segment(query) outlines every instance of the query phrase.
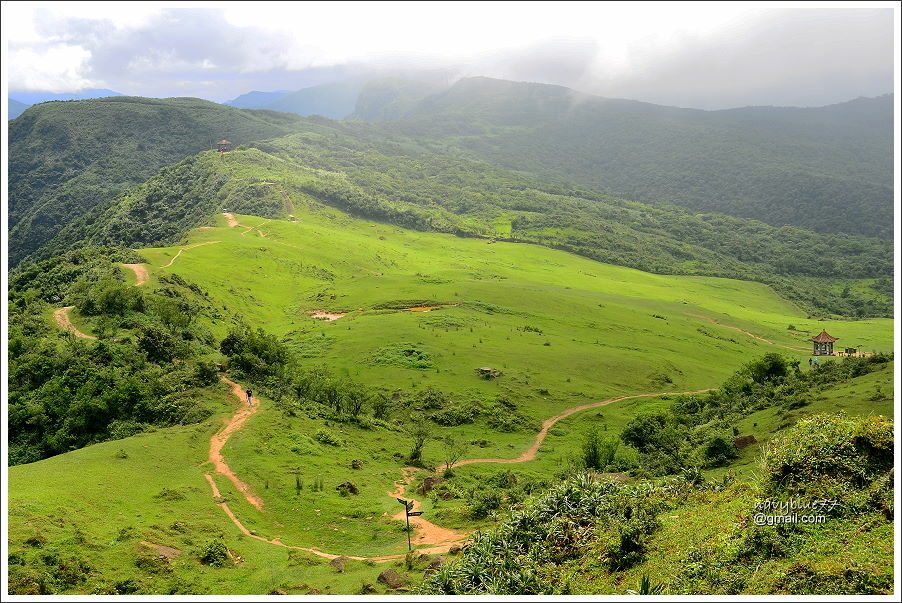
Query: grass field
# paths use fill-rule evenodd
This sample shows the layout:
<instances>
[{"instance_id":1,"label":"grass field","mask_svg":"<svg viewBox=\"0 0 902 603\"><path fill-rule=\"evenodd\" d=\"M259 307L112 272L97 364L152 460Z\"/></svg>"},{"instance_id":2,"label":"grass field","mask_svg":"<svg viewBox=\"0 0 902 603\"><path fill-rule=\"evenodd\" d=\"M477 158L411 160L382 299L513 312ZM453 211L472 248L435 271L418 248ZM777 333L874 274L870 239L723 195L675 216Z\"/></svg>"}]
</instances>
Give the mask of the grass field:
<instances>
[{"instance_id":1,"label":"grass field","mask_svg":"<svg viewBox=\"0 0 902 603\"><path fill-rule=\"evenodd\" d=\"M442 436L450 434L469 444L464 457L514 459L531 445L543 420L565 409L618 396L652 392L678 392L715 387L744 363L774 350L804 363L810 352L806 339L825 329L845 344L869 351L892 351L892 320L876 319L855 322L810 320L762 284L715 278L661 276L603 264L547 248L417 232L359 220L295 195L292 202L296 222L235 215L240 225L231 229L219 214L214 228L195 229L180 247L139 250L148 259L151 289L161 274L176 274L201 287L222 311L277 335L309 362L388 393L410 394L430 386L448 393L459 404L484 409L474 422L451 428L437 427L423 454L428 464L442 464ZM32 561L41 556L48 573L74 555L89 567L63 591L144 592L205 593L358 593L366 582L385 592L375 578L387 565L353 560L339 573L324 560L245 537L213 501L204 476L210 439L237 405L219 386L213 393L221 411L205 424L154 431L9 469L10 553ZM402 432L286 415L264 397L260 411L229 439L222 453L232 469L265 503L259 512L222 476L214 477L221 494L246 527L265 538L342 555L374 556L403 554L408 546L401 522L389 518L401 508L392 495L411 439ZM629 399L569 416L552 427L535 460L517 465L467 465L456 470L458 483L476 484L507 469L524 479L553 480L578 451L580 434L593 425L614 435L637 413L666 406L672 396ZM810 405L785 416L771 408L747 417L741 430L764 442L782 425L802 414L840 409L857 414L892 413L892 368L821 393ZM425 516L442 526L465 531L491 524L491 519L467 520L462 502L422 498ZM220 537L236 556L223 569L200 564L197 551ZM494 403L500 396L512 402L527 424L511 433L491 428L491 419L506 410ZM162 564L144 543L171 547L183 553ZM202 318L220 338L234 326L234 318ZM734 469L748 471L760 444L745 449ZM419 367L407 365L397 346L418 351ZM310 318L311 310L347 314L331 322ZM335 486L351 480L361 493L342 497ZM474 369L491 366L503 374L495 379L481 379ZM91 319L72 313L73 324L91 334ZM332 447L313 436L327 429L340 443ZM421 306L439 306L432 311L408 311ZM135 273L122 269L131 284Z\"/></svg>"}]
</instances>

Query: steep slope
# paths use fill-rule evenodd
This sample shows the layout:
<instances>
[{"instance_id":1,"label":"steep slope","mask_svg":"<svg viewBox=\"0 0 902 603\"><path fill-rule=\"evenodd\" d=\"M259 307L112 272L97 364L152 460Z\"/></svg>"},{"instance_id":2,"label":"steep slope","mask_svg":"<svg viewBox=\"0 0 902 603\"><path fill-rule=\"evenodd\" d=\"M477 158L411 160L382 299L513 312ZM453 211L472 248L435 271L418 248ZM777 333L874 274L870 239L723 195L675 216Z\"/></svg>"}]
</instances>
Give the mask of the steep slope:
<instances>
[{"instance_id":1,"label":"steep slope","mask_svg":"<svg viewBox=\"0 0 902 603\"><path fill-rule=\"evenodd\" d=\"M445 87L438 84L398 78L383 78L368 81L360 91L354 111L348 118L369 121L381 121L396 120L411 112L421 100Z\"/></svg>"},{"instance_id":2,"label":"steep slope","mask_svg":"<svg viewBox=\"0 0 902 603\"><path fill-rule=\"evenodd\" d=\"M197 99L146 99L134 97L112 97L103 99L41 103L9 123L9 255L11 267L51 238L72 219L148 178L162 167L209 148L219 139L226 138L237 144L281 135L293 130L295 123L293 117L274 113L244 111Z\"/></svg>"},{"instance_id":3,"label":"steep slope","mask_svg":"<svg viewBox=\"0 0 902 603\"><path fill-rule=\"evenodd\" d=\"M640 201L676 203L692 210L755 218L776 226L789 224L820 232L845 232L892 238L892 163L893 95L812 109L757 107L719 111L690 110L586 95L562 87L478 78L462 79L448 90L423 99L396 123L384 125L385 131L400 133L508 168L528 171L559 182L570 182Z\"/></svg>"}]
</instances>

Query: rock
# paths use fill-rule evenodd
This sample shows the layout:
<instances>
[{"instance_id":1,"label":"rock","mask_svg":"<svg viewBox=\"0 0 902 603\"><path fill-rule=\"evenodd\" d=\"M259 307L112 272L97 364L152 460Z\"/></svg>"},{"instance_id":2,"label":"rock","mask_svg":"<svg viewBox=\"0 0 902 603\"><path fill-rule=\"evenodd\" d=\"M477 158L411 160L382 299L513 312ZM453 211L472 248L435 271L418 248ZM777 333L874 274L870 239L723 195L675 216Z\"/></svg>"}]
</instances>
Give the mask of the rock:
<instances>
[{"instance_id":1,"label":"rock","mask_svg":"<svg viewBox=\"0 0 902 603\"><path fill-rule=\"evenodd\" d=\"M458 545L452 545L449 549L448 553L452 555L456 555L460 553L462 549L462 547Z\"/></svg>"},{"instance_id":2,"label":"rock","mask_svg":"<svg viewBox=\"0 0 902 603\"><path fill-rule=\"evenodd\" d=\"M322 590L321 592L318 588L311 588L308 592L307 594L310 595L317 595L321 594Z\"/></svg>"},{"instance_id":3,"label":"rock","mask_svg":"<svg viewBox=\"0 0 902 603\"><path fill-rule=\"evenodd\" d=\"M489 367L482 367L474 369L477 374L481 377L485 379L491 379L499 377L503 374L500 370Z\"/></svg>"},{"instance_id":4,"label":"rock","mask_svg":"<svg viewBox=\"0 0 902 603\"><path fill-rule=\"evenodd\" d=\"M444 557L440 556L436 556L430 563L428 567L433 570L437 569L443 565L444 565L445 561Z\"/></svg>"},{"instance_id":5,"label":"rock","mask_svg":"<svg viewBox=\"0 0 902 603\"><path fill-rule=\"evenodd\" d=\"M335 568L338 573L343 573L346 562L350 559L344 556L340 556L335 558L330 561L330 565Z\"/></svg>"},{"instance_id":6,"label":"rock","mask_svg":"<svg viewBox=\"0 0 902 603\"><path fill-rule=\"evenodd\" d=\"M375 594L378 592L376 588L373 584L369 583L363 583L359 594L365 595L370 594Z\"/></svg>"},{"instance_id":7,"label":"rock","mask_svg":"<svg viewBox=\"0 0 902 603\"><path fill-rule=\"evenodd\" d=\"M362 468L362 460L358 459L353 459L351 463L351 467L356 470Z\"/></svg>"},{"instance_id":8,"label":"rock","mask_svg":"<svg viewBox=\"0 0 902 603\"><path fill-rule=\"evenodd\" d=\"M446 480L443 478L435 476L430 476L425 478L421 487L416 490L417 493L421 495L425 495L433 489L437 485L445 482Z\"/></svg>"},{"instance_id":9,"label":"rock","mask_svg":"<svg viewBox=\"0 0 902 603\"><path fill-rule=\"evenodd\" d=\"M388 569L380 573L377 579L379 582L384 584L391 589L397 589L404 586L405 582L402 576L395 569Z\"/></svg>"},{"instance_id":10,"label":"rock","mask_svg":"<svg viewBox=\"0 0 902 603\"><path fill-rule=\"evenodd\" d=\"M745 436L734 437L733 441L734 445L737 449L741 449L758 442L754 435L747 435Z\"/></svg>"},{"instance_id":11,"label":"rock","mask_svg":"<svg viewBox=\"0 0 902 603\"><path fill-rule=\"evenodd\" d=\"M444 491L440 493L440 498L443 500L449 500L453 498L454 496L452 492L448 491Z\"/></svg>"},{"instance_id":12,"label":"rock","mask_svg":"<svg viewBox=\"0 0 902 603\"><path fill-rule=\"evenodd\" d=\"M359 491L357 487L352 483L348 481L343 483L336 486L336 490L338 490L340 494L345 495L349 494L358 495Z\"/></svg>"}]
</instances>

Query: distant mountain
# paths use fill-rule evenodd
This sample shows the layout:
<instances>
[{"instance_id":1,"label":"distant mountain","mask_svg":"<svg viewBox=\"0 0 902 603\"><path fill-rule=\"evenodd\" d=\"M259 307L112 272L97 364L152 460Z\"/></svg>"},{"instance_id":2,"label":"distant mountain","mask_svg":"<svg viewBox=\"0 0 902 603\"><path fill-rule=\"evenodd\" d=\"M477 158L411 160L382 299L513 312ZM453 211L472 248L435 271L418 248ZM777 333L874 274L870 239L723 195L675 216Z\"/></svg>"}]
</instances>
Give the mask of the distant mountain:
<instances>
[{"instance_id":1,"label":"distant mountain","mask_svg":"<svg viewBox=\"0 0 902 603\"><path fill-rule=\"evenodd\" d=\"M237 144L279 136L296 130L299 118L274 112L242 110L203 100L186 98L158 99L119 96L110 98L65 102L46 102L35 106L9 123L9 260L11 268L55 235L66 224L98 204L147 179L161 168L211 147L215 141L225 138Z\"/></svg>"},{"instance_id":2,"label":"distant mountain","mask_svg":"<svg viewBox=\"0 0 902 603\"><path fill-rule=\"evenodd\" d=\"M9 91L9 97L29 105L50 101L59 100L82 100L115 96L125 96L121 93L106 89L87 89L79 92L69 93L36 92L20 91Z\"/></svg>"},{"instance_id":3,"label":"distant mountain","mask_svg":"<svg viewBox=\"0 0 902 603\"><path fill-rule=\"evenodd\" d=\"M592 96L558 86L469 77L414 104L392 122L379 126L389 135L405 135L467 157L486 160L509 169L524 170L553 181L573 183L638 201L673 203L698 211L754 218L776 226L794 225L820 232L844 232L891 238L893 219L893 95L816 108L751 107L722 111L704 111Z\"/></svg>"},{"instance_id":4,"label":"distant mountain","mask_svg":"<svg viewBox=\"0 0 902 603\"><path fill-rule=\"evenodd\" d=\"M302 116L319 115L333 119L342 119L354 112L359 94L365 84L365 80L350 80L340 82L325 84L302 89L285 95L261 108L297 114Z\"/></svg>"},{"instance_id":5,"label":"distant mountain","mask_svg":"<svg viewBox=\"0 0 902 603\"><path fill-rule=\"evenodd\" d=\"M9 120L13 119L17 117L29 107L30 105L20 102L14 99L10 98L8 101L8 118Z\"/></svg>"},{"instance_id":6,"label":"distant mountain","mask_svg":"<svg viewBox=\"0 0 902 603\"><path fill-rule=\"evenodd\" d=\"M273 91L269 92L253 91L241 95L231 100L224 102L223 104L237 108L250 109L259 109L266 108L269 104L292 92L290 91Z\"/></svg>"},{"instance_id":7,"label":"distant mountain","mask_svg":"<svg viewBox=\"0 0 902 603\"><path fill-rule=\"evenodd\" d=\"M406 79L394 78L383 78L369 81L363 86L358 97L354 112L348 118L367 121L377 121L396 120L406 115L421 101L428 96L434 94L447 87L438 84Z\"/></svg>"}]
</instances>

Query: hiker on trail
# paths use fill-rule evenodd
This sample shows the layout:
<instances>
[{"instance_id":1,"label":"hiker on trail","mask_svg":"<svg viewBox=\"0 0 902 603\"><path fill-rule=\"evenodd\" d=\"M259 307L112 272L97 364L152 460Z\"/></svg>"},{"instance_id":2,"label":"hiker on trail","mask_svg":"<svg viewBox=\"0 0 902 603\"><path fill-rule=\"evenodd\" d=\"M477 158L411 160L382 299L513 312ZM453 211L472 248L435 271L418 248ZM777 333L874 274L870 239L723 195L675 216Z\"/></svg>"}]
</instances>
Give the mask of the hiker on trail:
<instances>
[{"instance_id":1,"label":"hiker on trail","mask_svg":"<svg viewBox=\"0 0 902 603\"><path fill-rule=\"evenodd\" d=\"M252 390L248 389L246 392L247 400L249 407L253 407L252 400Z\"/></svg>"},{"instance_id":2,"label":"hiker on trail","mask_svg":"<svg viewBox=\"0 0 902 603\"><path fill-rule=\"evenodd\" d=\"M811 358L809 358L809 368L811 368L813 364L813 359Z\"/></svg>"}]
</instances>

